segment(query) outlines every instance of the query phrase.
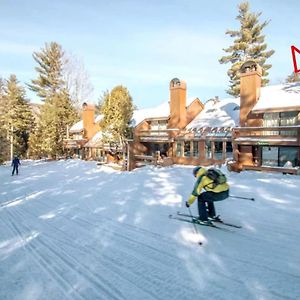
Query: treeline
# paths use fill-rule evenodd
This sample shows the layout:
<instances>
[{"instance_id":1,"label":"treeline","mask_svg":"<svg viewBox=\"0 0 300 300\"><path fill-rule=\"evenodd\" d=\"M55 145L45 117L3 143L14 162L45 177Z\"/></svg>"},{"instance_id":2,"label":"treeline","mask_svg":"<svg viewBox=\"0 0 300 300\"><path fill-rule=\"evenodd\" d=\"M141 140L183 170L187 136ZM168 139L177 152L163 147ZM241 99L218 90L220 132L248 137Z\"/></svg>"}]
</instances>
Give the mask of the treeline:
<instances>
[{"instance_id":1,"label":"treeline","mask_svg":"<svg viewBox=\"0 0 300 300\"><path fill-rule=\"evenodd\" d=\"M33 57L37 65L35 68L38 77L26 85L29 89L35 92L38 97L43 101L39 108L39 113L34 116L32 107L30 102L26 95L25 87L21 85L14 74L7 79L0 79L0 86L0 161L9 160L12 154L24 157L33 157L48 156L55 157L63 153L63 140L66 136L66 131L67 125L71 125L79 119L78 112L72 99L65 78L64 68L66 61L62 47L55 42L51 42L38 52L33 52Z\"/></svg>"},{"instance_id":2,"label":"treeline","mask_svg":"<svg viewBox=\"0 0 300 300\"><path fill-rule=\"evenodd\" d=\"M16 75L12 75L7 79L0 78L0 162L10 159L12 155L17 155L23 158L32 158L47 157L56 158L64 154L63 142L67 135L67 129L80 119L81 105L82 101L88 101L92 88L87 75L79 62L72 57L66 55L61 46L55 42L51 42L39 51L32 54L37 66L35 68L37 76L25 85L35 93L42 103L33 107L26 95L25 87L18 82ZM133 112L133 104L132 99L127 88L120 85L109 91L104 92L98 102L98 113L105 115L101 124L105 138L122 144L130 134L130 123ZM38 113L33 114L33 108L37 108Z\"/></svg>"}]
</instances>

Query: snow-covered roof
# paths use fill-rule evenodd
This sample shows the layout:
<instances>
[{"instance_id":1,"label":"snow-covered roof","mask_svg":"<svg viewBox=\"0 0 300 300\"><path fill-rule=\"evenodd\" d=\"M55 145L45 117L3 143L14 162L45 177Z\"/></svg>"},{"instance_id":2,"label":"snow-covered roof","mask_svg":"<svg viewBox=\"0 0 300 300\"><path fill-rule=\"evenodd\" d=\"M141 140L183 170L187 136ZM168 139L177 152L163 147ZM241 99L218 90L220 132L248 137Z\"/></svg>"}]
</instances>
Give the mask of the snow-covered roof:
<instances>
[{"instance_id":1,"label":"snow-covered roof","mask_svg":"<svg viewBox=\"0 0 300 300\"><path fill-rule=\"evenodd\" d=\"M204 127L233 127L239 125L239 112L240 98L228 98L230 99L217 100L219 101L210 100L206 102L203 110L193 119L189 125L188 123L187 129L196 129Z\"/></svg>"},{"instance_id":2,"label":"snow-covered roof","mask_svg":"<svg viewBox=\"0 0 300 300\"><path fill-rule=\"evenodd\" d=\"M70 132L79 132L83 130L84 129L83 126L83 122L82 120L76 123L70 128ZM103 117L103 115L97 115L95 119L95 123L97 123L101 121Z\"/></svg>"},{"instance_id":3,"label":"snow-covered roof","mask_svg":"<svg viewBox=\"0 0 300 300\"><path fill-rule=\"evenodd\" d=\"M84 146L85 147L95 147L99 146L98 147L102 145L103 132L101 131L97 132Z\"/></svg>"},{"instance_id":4,"label":"snow-covered roof","mask_svg":"<svg viewBox=\"0 0 300 300\"><path fill-rule=\"evenodd\" d=\"M167 101L160 104L160 105L153 108L135 110L133 114L132 123L133 126L136 126L144 120L150 118L168 118L170 114L170 108L169 101ZM187 99L186 104L188 107L195 99L199 99L196 97L191 97Z\"/></svg>"},{"instance_id":5,"label":"snow-covered roof","mask_svg":"<svg viewBox=\"0 0 300 300\"><path fill-rule=\"evenodd\" d=\"M269 86L261 88L261 94L259 99L257 103L253 109L253 111L264 110L271 108L281 108L292 107L296 106L300 107L300 81L295 83L288 83L286 84Z\"/></svg>"}]
</instances>

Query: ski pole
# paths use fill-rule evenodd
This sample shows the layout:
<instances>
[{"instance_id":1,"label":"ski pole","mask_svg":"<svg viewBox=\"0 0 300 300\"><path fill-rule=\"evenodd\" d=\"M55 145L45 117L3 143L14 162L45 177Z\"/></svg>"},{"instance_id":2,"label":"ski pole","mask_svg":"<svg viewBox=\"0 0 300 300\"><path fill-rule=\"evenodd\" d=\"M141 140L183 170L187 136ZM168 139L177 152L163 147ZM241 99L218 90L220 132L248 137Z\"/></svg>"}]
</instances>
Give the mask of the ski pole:
<instances>
[{"instance_id":1,"label":"ski pole","mask_svg":"<svg viewBox=\"0 0 300 300\"><path fill-rule=\"evenodd\" d=\"M189 213L190 216L192 221L193 221L192 213L191 212L190 207L188 207ZM195 233L196 233L197 236L198 234L198 233L195 223L193 223ZM197 244L202 245L202 242L198 241L200 242Z\"/></svg>"},{"instance_id":2,"label":"ski pole","mask_svg":"<svg viewBox=\"0 0 300 300\"><path fill-rule=\"evenodd\" d=\"M255 199L254 198L242 197L230 195L228 196L232 198L242 199L246 200L255 201Z\"/></svg>"}]
</instances>

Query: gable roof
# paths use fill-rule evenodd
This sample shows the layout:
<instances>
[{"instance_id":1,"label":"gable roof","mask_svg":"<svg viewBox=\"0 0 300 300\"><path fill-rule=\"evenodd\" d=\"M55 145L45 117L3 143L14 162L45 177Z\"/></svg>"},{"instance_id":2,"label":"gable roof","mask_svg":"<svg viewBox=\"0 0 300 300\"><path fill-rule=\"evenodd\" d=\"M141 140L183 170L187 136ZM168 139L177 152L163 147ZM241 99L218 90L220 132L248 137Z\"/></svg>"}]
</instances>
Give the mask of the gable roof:
<instances>
[{"instance_id":1,"label":"gable roof","mask_svg":"<svg viewBox=\"0 0 300 300\"><path fill-rule=\"evenodd\" d=\"M197 129L205 127L211 127L209 128L218 127L233 127L239 124L239 112L240 98L227 98L229 99L224 99L216 101L212 100L207 101L204 106L204 109L187 125L187 129Z\"/></svg>"},{"instance_id":2,"label":"gable roof","mask_svg":"<svg viewBox=\"0 0 300 300\"><path fill-rule=\"evenodd\" d=\"M80 120L80 121L76 123L73 125L72 126L69 131L72 132L80 132L84 129L83 126L83 120ZM97 123L101 121L103 117L103 115L97 115L95 118L95 123Z\"/></svg>"},{"instance_id":3,"label":"gable roof","mask_svg":"<svg viewBox=\"0 0 300 300\"><path fill-rule=\"evenodd\" d=\"M133 116L131 124L135 127L136 126L140 123L146 119L153 118L169 118L170 114L170 108L169 101L166 101L161 104L160 105L153 108L136 110L133 112ZM196 97L192 97L187 99L186 103L187 107L194 101L196 100L201 101Z\"/></svg>"}]
</instances>

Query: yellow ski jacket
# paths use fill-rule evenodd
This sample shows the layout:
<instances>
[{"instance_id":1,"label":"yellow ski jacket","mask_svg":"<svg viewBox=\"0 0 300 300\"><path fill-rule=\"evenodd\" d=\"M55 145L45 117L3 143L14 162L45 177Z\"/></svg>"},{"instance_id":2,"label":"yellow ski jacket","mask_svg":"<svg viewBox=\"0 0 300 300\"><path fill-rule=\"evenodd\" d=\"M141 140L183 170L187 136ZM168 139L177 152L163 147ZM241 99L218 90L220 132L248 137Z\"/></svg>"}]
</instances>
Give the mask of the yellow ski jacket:
<instances>
[{"instance_id":1,"label":"yellow ski jacket","mask_svg":"<svg viewBox=\"0 0 300 300\"><path fill-rule=\"evenodd\" d=\"M229 185L226 183L220 184L215 187L213 185L213 180L204 175L205 174L207 170L204 168L200 168L196 175L197 179L195 183L194 188L187 202L188 202L189 205L193 204L193 203L198 196L203 192L203 188L206 191L210 191L216 193L218 193L229 190Z\"/></svg>"}]
</instances>

